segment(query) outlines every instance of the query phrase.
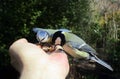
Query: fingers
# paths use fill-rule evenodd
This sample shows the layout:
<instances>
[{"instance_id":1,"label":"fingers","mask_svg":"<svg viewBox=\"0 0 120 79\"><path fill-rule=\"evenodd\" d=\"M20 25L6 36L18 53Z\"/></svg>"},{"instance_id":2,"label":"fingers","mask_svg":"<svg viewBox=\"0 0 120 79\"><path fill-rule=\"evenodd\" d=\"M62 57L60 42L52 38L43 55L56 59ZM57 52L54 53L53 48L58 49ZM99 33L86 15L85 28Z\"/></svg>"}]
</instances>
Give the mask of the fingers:
<instances>
[{"instance_id":1,"label":"fingers","mask_svg":"<svg viewBox=\"0 0 120 79\"><path fill-rule=\"evenodd\" d=\"M48 53L42 50L40 45L36 45L28 42L25 38L21 38L23 39L20 39L16 41L10 46L9 50L10 54L16 54L21 57L26 57L31 55L33 57L37 55L38 56L49 55L45 53ZM65 61L69 61L67 59L67 55L65 54L61 46L56 46L55 50L56 48L56 50L51 52L50 54L49 52L50 57L54 59L61 60L61 59L65 59ZM62 50L58 50L61 49L62 49Z\"/></svg>"},{"instance_id":2,"label":"fingers","mask_svg":"<svg viewBox=\"0 0 120 79\"><path fill-rule=\"evenodd\" d=\"M38 49L38 46L40 50L40 45L36 45L28 42L25 38L22 38L16 41L10 46L9 51L10 53L17 52L21 51L23 48L24 53L26 51L24 51L26 47L26 50L32 50L29 48L33 48L32 49L37 47Z\"/></svg>"},{"instance_id":3,"label":"fingers","mask_svg":"<svg viewBox=\"0 0 120 79\"><path fill-rule=\"evenodd\" d=\"M46 58L47 56L47 55L41 48L34 44L30 43L24 38L23 38L21 39L20 39L16 41L10 46L9 51L11 62L11 63L20 73L22 70L23 66L25 66L25 67L30 65L29 62L39 61L39 58Z\"/></svg>"},{"instance_id":4,"label":"fingers","mask_svg":"<svg viewBox=\"0 0 120 79\"><path fill-rule=\"evenodd\" d=\"M16 41L10 46L9 51L10 53L14 51L12 50L17 47L19 45L23 43L27 43L28 42L25 38L21 38L23 39L20 39Z\"/></svg>"},{"instance_id":5,"label":"fingers","mask_svg":"<svg viewBox=\"0 0 120 79\"><path fill-rule=\"evenodd\" d=\"M21 38L23 39L20 39L16 41L10 46L9 51L11 60L11 64L17 71L21 72L21 71L23 67L21 60L21 58L20 58L18 53L14 53L20 50L18 50L19 46L18 48L19 44L26 43L27 43L27 40L25 38Z\"/></svg>"},{"instance_id":6,"label":"fingers","mask_svg":"<svg viewBox=\"0 0 120 79\"><path fill-rule=\"evenodd\" d=\"M39 56L40 57L44 55L47 55L41 48L34 44L28 42L26 39L22 38L23 39L20 39L16 41L10 46L9 51L10 55L17 56L20 58L18 59L23 59L25 62L25 58L26 59L30 57L34 58L32 57L38 57Z\"/></svg>"},{"instance_id":7,"label":"fingers","mask_svg":"<svg viewBox=\"0 0 120 79\"><path fill-rule=\"evenodd\" d=\"M22 38L18 40L15 42L27 43L28 41L24 38Z\"/></svg>"}]
</instances>

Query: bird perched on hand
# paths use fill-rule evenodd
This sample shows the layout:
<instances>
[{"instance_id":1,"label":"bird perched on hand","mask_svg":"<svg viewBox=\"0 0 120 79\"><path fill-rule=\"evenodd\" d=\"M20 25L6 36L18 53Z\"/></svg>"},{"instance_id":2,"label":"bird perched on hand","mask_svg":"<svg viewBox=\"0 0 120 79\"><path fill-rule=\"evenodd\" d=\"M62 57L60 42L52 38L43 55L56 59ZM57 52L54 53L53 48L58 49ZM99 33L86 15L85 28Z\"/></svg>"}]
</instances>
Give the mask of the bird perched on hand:
<instances>
[{"instance_id":1,"label":"bird perched on hand","mask_svg":"<svg viewBox=\"0 0 120 79\"><path fill-rule=\"evenodd\" d=\"M90 60L94 61L103 66L107 68L112 71L113 71L113 68L108 64L102 60L97 57L97 55L96 51L83 40L81 38L74 34L70 31L66 29L60 29L56 30L52 29L47 29L35 28L34 31L35 29L38 31L36 31L38 35L37 36L39 42L39 39L47 39L46 43L47 42L52 42L54 45L58 37L59 38L61 39L61 43L60 44L63 48L65 52L69 54L73 57L77 59L81 59L81 58L83 59ZM40 30L41 32L44 31L45 33L41 33L45 35L40 35ZM50 41L48 38L48 37L51 39ZM42 41L44 42L46 41L41 40L42 43ZM44 34L48 34L46 35ZM41 36L43 37L40 37Z\"/></svg>"},{"instance_id":2,"label":"bird perched on hand","mask_svg":"<svg viewBox=\"0 0 120 79\"><path fill-rule=\"evenodd\" d=\"M36 38L39 43L37 44L40 44L43 50L47 52L50 51L50 52L54 50L55 49L53 45L51 45L52 41L53 34L58 31L61 31L70 32L70 30L64 29L56 29L58 30L49 29L35 28L33 28L33 30L36 34Z\"/></svg>"}]
</instances>

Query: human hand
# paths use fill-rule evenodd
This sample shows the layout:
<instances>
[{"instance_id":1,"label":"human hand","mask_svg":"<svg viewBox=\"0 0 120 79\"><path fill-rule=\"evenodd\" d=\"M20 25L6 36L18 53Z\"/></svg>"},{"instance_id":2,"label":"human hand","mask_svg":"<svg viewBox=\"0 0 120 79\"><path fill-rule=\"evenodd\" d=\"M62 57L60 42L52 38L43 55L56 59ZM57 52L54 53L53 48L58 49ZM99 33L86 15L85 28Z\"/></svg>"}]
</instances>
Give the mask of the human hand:
<instances>
[{"instance_id":1,"label":"human hand","mask_svg":"<svg viewBox=\"0 0 120 79\"><path fill-rule=\"evenodd\" d=\"M25 39L23 38L24 39L20 39L16 41L11 45L9 49L11 61L11 63L20 73L21 74L20 79L65 79L69 71L69 65L68 61L67 56L63 51L55 51L49 54L48 54L45 52L38 46L34 44L30 43Z\"/></svg>"}]
</instances>

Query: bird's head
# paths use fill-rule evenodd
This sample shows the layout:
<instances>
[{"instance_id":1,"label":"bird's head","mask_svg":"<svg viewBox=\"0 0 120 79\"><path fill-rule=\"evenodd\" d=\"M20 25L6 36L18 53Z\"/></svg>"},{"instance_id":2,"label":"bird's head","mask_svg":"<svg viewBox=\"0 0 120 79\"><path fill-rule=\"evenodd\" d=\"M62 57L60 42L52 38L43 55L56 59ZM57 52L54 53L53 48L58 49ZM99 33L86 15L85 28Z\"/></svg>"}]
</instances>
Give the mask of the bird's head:
<instances>
[{"instance_id":1,"label":"bird's head","mask_svg":"<svg viewBox=\"0 0 120 79\"><path fill-rule=\"evenodd\" d=\"M60 37L60 45L63 46L66 42L65 36L63 32L64 31L58 31L54 33L52 39L52 43L55 44L58 37L59 39Z\"/></svg>"},{"instance_id":2,"label":"bird's head","mask_svg":"<svg viewBox=\"0 0 120 79\"><path fill-rule=\"evenodd\" d=\"M41 43L47 42L49 40L49 36L50 36L48 32L47 31L43 31L42 30L38 31L36 35L36 39Z\"/></svg>"}]
</instances>

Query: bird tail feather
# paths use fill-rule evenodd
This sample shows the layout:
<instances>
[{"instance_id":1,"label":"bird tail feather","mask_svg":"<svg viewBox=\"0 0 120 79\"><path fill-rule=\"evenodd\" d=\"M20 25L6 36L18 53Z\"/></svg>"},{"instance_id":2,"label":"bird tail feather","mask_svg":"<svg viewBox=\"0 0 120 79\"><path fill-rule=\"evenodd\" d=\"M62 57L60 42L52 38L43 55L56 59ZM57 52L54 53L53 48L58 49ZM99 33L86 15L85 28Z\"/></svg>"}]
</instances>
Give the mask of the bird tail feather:
<instances>
[{"instance_id":1,"label":"bird tail feather","mask_svg":"<svg viewBox=\"0 0 120 79\"><path fill-rule=\"evenodd\" d=\"M97 57L98 58L94 57L91 57L91 61L92 60L103 66L112 71L113 71L113 68L108 64L104 61L100 59Z\"/></svg>"}]
</instances>

